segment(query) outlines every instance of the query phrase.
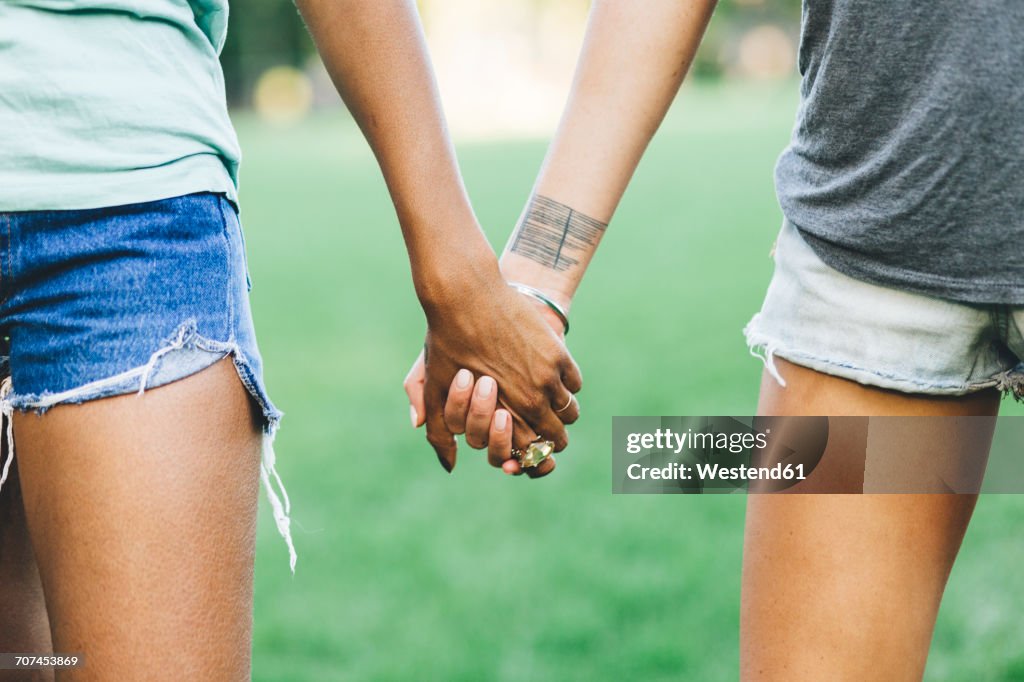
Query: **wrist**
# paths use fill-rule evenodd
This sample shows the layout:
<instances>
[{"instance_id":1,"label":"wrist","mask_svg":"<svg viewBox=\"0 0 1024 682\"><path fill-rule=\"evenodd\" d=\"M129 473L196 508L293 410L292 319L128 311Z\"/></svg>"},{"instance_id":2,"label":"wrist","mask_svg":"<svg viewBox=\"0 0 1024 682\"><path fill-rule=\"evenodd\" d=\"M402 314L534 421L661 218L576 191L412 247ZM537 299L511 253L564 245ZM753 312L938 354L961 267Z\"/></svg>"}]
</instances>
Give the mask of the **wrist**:
<instances>
[{"instance_id":1,"label":"wrist","mask_svg":"<svg viewBox=\"0 0 1024 682\"><path fill-rule=\"evenodd\" d=\"M553 324L549 315L543 315L548 319L549 325L558 331L563 335L567 334L569 330L569 326L568 314L566 308L554 300L544 292L523 283L515 281L510 281L508 286L519 294L531 299L535 304L540 303L550 313L552 313L558 322Z\"/></svg>"},{"instance_id":2,"label":"wrist","mask_svg":"<svg viewBox=\"0 0 1024 682\"><path fill-rule=\"evenodd\" d=\"M537 263L506 251L502 256L499 264L503 278L508 282L515 282L529 286L541 292L568 313L578 283L567 277L562 273L556 272Z\"/></svg>"},{"instance_id":3,"label":"wrist","mask_svg":"<svg viewBox=\"0 0 1024 682\"><path fill-rule=\"evenodd\" d=\"M444 314L456 307L464 310L467 298L482 292L493 291L495 287L504 287L505 283L497 264L494 254L484 241L482 248L479 244L467 249L465 244L456 249L448 249L423 263L414 273L414 283L418 299L428 317L438 314Z\"/></svg>"},{"instance_id":4,"label":"wrist","mask_svg":"<svg viewBox=\"0 0 1024 682\"><path fill-rule=\"evenodd\" d=\"M568 328L566 324L567 318L565 320L549 306L540 300L528 296L526 297L541 315L550 327L562 338L566 336ZM563 307L563 311L567 314L567 310Z\"/></svg>"},{"instance_id":5,"label":"wrist","mask_svg":"<svg viewBox=\"0 0 1024 682\"><path fill-rule=\"evenodd\" d=\"M493 286L502 281L495 254L483 233L472 211L465 202L452 201L434 211L421 205L415 215L399 214L410 260L413 282L418 297L425 310L442 308L457 300L470 287Z\"/></svg>"}]
</instances>

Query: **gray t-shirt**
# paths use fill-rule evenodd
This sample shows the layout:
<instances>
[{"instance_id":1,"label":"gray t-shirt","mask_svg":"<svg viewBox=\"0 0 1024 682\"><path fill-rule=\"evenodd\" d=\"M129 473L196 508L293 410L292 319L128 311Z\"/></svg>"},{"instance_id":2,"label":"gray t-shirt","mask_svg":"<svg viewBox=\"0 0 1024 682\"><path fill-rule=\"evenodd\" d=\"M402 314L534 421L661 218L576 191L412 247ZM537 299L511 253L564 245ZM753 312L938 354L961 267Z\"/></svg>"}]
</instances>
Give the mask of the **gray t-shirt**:
<instances>
[{"instance_id":1,"label":"gray t-shirt","mask_svg":"<svg viewBox=\"0 0 1024 682\"><path fill-rule=\"evenodd\" d=\"M801 101L791 143L776 166L777 193L784 214L827 264L853 277L888 286L964 302L1024 305L1024 0L804 0L800 53Z\"/></svg>"}]
</instances>

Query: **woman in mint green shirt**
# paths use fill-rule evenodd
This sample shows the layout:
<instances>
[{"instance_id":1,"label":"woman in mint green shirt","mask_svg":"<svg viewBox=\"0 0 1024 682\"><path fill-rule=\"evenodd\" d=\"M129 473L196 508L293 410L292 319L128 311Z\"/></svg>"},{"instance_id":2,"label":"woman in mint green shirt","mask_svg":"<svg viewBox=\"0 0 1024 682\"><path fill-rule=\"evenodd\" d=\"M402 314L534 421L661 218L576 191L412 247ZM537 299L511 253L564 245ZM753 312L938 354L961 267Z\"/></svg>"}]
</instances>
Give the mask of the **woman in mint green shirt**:
<instances>
[{"instance_id":1,"label":"woman in mint green shirt","mask_svg":"<svg viewBox=\"0 0 1024 682\"><path fill-rule=\"evenodd\" d=\"M276 473L272 442L281 414L267 397L248 304L248 282L237 214L238 145L227 114L217 55L224 40L228 7L222 0L18 0L0 3L0 331L6 340L0 399L5 425L0 471L0 652L84 654L81 679L241 680L249 678L254 534L258 485L261 479L294 567L287 496ZM441 462L451 468L455 444L440 412L445 390L463 365L499 379L504 404L516 415L518 447L526 447L527 426L564 448L565 430L557 409L580 384L579 374L560 339L548 326L534 302L507 288L469 205L445 126L414 3L305 0L298 2L336 85L377 156L396 208L428 326L424 418Z\"/></svg>"}]
</instances>

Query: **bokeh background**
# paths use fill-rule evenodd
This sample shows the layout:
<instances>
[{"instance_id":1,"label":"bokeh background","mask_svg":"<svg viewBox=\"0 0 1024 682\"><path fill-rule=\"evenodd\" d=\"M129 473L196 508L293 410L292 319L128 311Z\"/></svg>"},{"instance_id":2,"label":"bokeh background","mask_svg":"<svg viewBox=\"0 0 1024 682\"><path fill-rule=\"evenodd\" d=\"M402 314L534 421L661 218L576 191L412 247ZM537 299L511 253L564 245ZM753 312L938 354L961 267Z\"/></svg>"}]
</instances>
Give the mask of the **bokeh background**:
<instances>
[{"instance_id":1,"label":"bokeh background","mask_svg":"<svg viewBox=\"0 0 1024 682\"><path fill-rule=\"evenodd\" d=\"M299 563L295 576L266 509L261 517L256 587L255 680L727 680L737 678L738 614L744 498L725 496L611 496L610 419L614 415L750 414L755 408L761 364L747 353L740 330L758 307L772 270L768 252L781 219L770 180L774 161L787 141L797 100L798 1L722 0L690 78L638 171L575 302L570 347L584 371L583 414L556 474L542 481L508 478L489 468L480 454L463 448L454 475L444 474L419 431L411 429L401 382L423 341L424 321L414 296L399 230L372 156L332 88L289 0L234 0L229 39L223 55L230 101L244 151L241 198L254 288L252 298L271 394L286 413L277 446L279 468L291 495ZM492 244L500 250L525 201L564 99L584 27L588 3L577 0L437 0L420 5L469 190ZM1020 626L1023 498L989 495L981 501L943 605L927 673L928 680L1024 680L1024 630Z\"/></svg>"}]
</instances>

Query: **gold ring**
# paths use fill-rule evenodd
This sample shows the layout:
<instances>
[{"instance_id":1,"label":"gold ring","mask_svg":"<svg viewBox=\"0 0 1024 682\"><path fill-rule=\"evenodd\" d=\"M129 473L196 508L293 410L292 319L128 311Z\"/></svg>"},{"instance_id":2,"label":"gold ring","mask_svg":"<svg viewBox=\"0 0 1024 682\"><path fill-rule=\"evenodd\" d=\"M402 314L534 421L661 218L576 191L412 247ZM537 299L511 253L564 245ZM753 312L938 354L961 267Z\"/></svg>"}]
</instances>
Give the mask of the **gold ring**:
<instances>
[{"instance_id":1,"label":"gold ring","mask_svg":"<svg viewBox=\"0 0 1024 682\"><path fill-rule=\"evenodd\" d=\"M536 467L545 460L553 453L554 443L538 437L538 440L530 444L525 451L513 447L511 452L513 456L520 464L524 468L529 468Z\"/></svg>"},{"instance_id":2,"label":"gold ring","mask_svg":"<svg viewBox=\"0 0 1024 682\"><path fill-rule=\"evenodd\" d=\"M574 400L574 395L570 393L569 399L565 406L557 410L555 410L556 414L564 411L569 408L572 404Z\"/></svg>"}]
</instances>

